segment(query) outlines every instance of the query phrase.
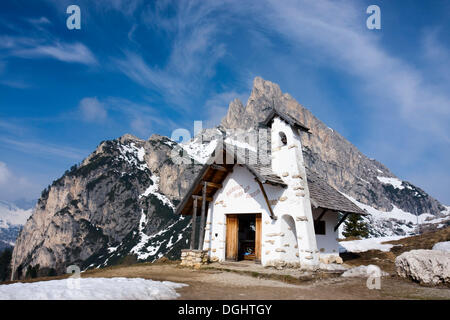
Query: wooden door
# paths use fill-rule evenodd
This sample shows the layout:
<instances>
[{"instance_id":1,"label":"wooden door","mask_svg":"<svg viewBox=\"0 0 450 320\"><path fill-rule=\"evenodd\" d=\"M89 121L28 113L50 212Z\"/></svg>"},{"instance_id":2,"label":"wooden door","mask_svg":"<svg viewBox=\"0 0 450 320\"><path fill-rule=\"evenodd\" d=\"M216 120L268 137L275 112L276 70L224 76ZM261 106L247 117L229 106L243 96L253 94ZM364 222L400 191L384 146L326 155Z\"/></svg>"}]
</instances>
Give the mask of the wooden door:
<instances>
[{"instance_id":1,"label":"wooden door","mask_svg":"<svg viewBox=\"0 0 450 320\"><path fill-rule=\"evenodd\" d=\"M226 259L229 260L233 260L237 261L238 259L238 233L239 223L238 216L236 215L226 215Z\"/></svg>"},{"instance_id":2,"label":"wooden door","mask_svg":"<svg viewBox=\"0 0 450 320\"><path fill-rule=\"evenodd\" d=\"M261 214L256 214L255 221L255 258L256 262L260 262L261 260L261 250L262 230L262 225Z\"/></svg>"}]
</instances>

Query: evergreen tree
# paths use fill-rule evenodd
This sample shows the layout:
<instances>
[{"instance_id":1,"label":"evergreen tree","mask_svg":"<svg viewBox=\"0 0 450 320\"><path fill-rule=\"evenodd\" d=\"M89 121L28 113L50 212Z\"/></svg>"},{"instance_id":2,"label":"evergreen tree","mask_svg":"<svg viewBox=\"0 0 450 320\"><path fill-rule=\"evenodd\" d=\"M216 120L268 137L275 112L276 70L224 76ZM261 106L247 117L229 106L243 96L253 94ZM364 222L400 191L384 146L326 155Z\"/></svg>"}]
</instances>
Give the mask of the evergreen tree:
<instances>
[{"instance_id":1,"label":"evergreen tree","mask_svg":"<svg viewBox=\"0 0 450 320\"><path fill-rule=\"evenodd\" d=\"M0 282L5 281L7 280L10 272L10 264L12 255L12 251L9 249L7 249L0 253Z\"/></svg>"},{"instance_id":2,"label":"evergreen tree","mask_svg":"<svg viewBox=\"0 0 450 320\"><path fill-rule=\"evenodd\" d=\"M351 213L344 223L344 229L342 234L346 237L354 237L367 238L369 234L367 223L363 220L361 216L357 214L352 214Z\"/></svg>"}]
</instances>

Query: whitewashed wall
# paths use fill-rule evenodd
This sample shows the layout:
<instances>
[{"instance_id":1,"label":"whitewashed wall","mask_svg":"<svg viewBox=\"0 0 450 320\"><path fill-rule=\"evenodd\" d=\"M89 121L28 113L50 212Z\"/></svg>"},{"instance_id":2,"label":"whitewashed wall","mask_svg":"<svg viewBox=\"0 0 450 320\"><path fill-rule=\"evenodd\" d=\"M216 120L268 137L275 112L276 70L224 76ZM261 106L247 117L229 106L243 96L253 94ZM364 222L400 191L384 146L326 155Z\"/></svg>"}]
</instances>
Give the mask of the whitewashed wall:
<instances>
[{"instance_id":1,"label":"whitewashed wall","mask_svg":"<svg viewBox=\"0 0 450 320\"><path fill-rule=\"evenodd\" d=\"M327 231L327 235L315 237L313 218L307 183L301 144L299 133L295 131L286 123L276 117L272 124L271 135L272 147L272 170L283 179L288 188L265 184L264 186L274 213L277 219L271 219L268 207L261 191L253 175L245 166L235 164L234 169L223 183L223 187L216 193L208 211L204 248L209 251L210 259L214 261L225 261L226 239L226 214L254 214L261 213L262 219L262 238L261 263L265 266L289 265L296 266L300 264L302 268L316 268L319 263L319 249L317 244L319 240L324 255L338 253L337 235L332 230L335 224L332 215L325 215ZM287 138L287 144L283 146L279 135L280 131L284 132Z\"/></svg>"},{"instance_id":2,"label":"whitewashed wall","mask_svg":"<svg viewBox=\"0 0 450 320\"><path fill-rule=\"evenodd\" d=\"M325 235L321 235L317 234L316 235L317 246L319 250L320 256L332 255L339 256L339 244L337 240L338 236L338 232L334 230L334 226L336 226L338 222L338 213L328 211L321 219L321 220L325 221ZM314 220L322 213L322 209L314 209L313 212Z\"/></svg>"}]
</instances>

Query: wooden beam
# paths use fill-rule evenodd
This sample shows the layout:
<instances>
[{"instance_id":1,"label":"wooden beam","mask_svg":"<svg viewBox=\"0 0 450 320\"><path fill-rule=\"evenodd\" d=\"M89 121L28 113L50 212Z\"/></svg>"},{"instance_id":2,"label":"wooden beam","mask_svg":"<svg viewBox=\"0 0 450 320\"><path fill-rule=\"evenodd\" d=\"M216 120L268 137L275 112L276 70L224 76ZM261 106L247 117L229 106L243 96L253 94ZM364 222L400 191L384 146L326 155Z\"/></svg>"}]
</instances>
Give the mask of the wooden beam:
<instances>
[{"instance_id":1,"label":"wooden beam","mask_svg":"<svg viewBox=\"0 0 450 320\"><path fill-rule=\"evenodd\" d=\"M323 209L322 213L318 216L320 217L318 217L313 221L316 223L321 220L324 215L328 210L329 209Z\"/></svg>"},{"instance_id":2,"label":"wooden beam","mask_svg":"<svg viewBox=\"0 0 450 320\"><path fill-rule=\"evenodd\" d=\"M192 250L194 249L195 241L196 226L197 214L197 198L194 198L193 209L193 213L191 222L192 226L192 228L190 248Z\"/></svg>"},{"instance_id":3,"label":"wooden beam","mask_svg":"<svg viewBox=\"0 0 450 320\"><path fill-rule=\"evenodd\" d=\"M206 207L206 194L207 184L205 181L203 184L202 200L201 217L200 228L199 243L198 250L203 250L204 237L205 231L205 225Z\"/></svg>"},{"instance_id":4,"label":"wooden beam","mask_svg":"<svg viewBox=\"0 0 450 320\"><path fill-rule=\"evenodd\" d=\"M204 200L203 199L203 197L201 196L193 195L192 198L194 199L198 199L200 201ZM206 201L208 202L212 202L213 200L213 198L211 197L206 197Z\"/></svg>"},{"instance_id":5,"label":"wooden beam","mask_svg":"<svg viewBox=\"0 0 450 320\"><path fill-rule=\"evenodd\" d=\"M222 188L222 184L220 184L212 182L206 182L206 183L208 187L212 187L215 188L220 189Z\"/></svg>"},{"instance_id":6,"label":"wooden beam","mask_svg":"<svg viewBox=\"0 0 450 320\"><path fill-rule=\"evenodd\" d=\"M274 214L268 198L264 188L261 182L256 178L255 179L255 180L258 184L260 188L265 200L269 210L270 216L272 220L276 220L276 216Z\"/></svg>"},{"instance_id":7,"label":"wooden beam","mask_svg":"<svg viewBox=\"0 0 450 320\"><path fill-rule=\"evenodd\" d=\"M339 227L345 220L349 214L350 213L345 213L344 215L335 227L334 226L334 231L336 231Z\"/></svg>"},{"instance_id":8,"label":"wooden beam","mask_svg":"<svg viewBox=\"0 0 450 320\"><path fill-rule=\"evenodd\" d=\"M231 171L226 168L222 166L215 164L211 164L211 166L210 166L212 169L224 172L229 172Z\"/></svg>"}]
</instances>

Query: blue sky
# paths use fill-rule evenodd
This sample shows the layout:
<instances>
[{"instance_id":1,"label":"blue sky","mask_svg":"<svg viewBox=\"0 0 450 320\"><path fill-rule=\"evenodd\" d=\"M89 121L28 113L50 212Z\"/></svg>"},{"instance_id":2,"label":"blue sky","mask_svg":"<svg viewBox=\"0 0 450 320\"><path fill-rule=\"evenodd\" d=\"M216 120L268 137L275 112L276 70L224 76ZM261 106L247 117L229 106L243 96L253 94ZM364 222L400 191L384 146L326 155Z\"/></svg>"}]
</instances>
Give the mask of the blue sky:
<instances>
[{"instance_id":1,"label":"blue sky","mask_svg":"<svg viewBox=\"0 0 450 320\"><path fill-rule=\"evenodd\" d=\"M193 130L193 120L202 120L208 124L217 124L225 114L229 102L236 97L246 102L256 75L278 84L329 126L341 133L367 155L384 163L398 176L421 187L444 203L450 204L450 34L450 1L281 1L269 0L247 1L181 1L105 0L90 1L64 0L3 0L0 4L0 200L37 199L41 190L73 164L82 161L102 140L116 138L128 132L146 140L153 132L168 136L179 127ZM381 9L381 30L366 29L366 7L376 3ZM68 30L66 8L73 3L81 8L81 30Z\"/></svg>"}]
</instances>

